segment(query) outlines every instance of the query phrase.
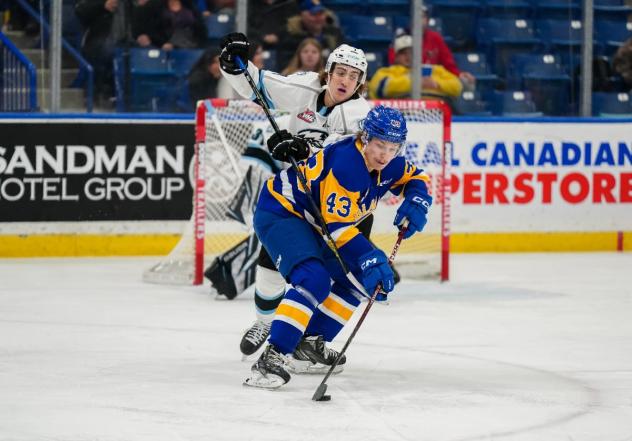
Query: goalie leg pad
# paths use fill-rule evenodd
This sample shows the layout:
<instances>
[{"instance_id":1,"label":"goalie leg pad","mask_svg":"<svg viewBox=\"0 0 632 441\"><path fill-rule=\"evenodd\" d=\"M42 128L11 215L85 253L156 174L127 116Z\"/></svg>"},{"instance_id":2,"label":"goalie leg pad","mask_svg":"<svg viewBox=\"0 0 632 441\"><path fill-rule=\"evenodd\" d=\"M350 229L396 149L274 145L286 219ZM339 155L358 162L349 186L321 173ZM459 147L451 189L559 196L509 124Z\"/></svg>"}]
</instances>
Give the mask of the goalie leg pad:
<instances>
[{"instance_id":1,"label":"goalie leg pad","mask_svg":"<svg viewBox=\"0 0 632 441\"><path fill-rule=\"evenodd\" d=\"M213 262L204 272L205 277L209 279L213 288L217 293L226 297L230 300L234 298L250 286L254 282L255 276L255 263L261 247L260 243L256 235L252 234L221 255L215 258Z\"/></svg>"}]
</instances>

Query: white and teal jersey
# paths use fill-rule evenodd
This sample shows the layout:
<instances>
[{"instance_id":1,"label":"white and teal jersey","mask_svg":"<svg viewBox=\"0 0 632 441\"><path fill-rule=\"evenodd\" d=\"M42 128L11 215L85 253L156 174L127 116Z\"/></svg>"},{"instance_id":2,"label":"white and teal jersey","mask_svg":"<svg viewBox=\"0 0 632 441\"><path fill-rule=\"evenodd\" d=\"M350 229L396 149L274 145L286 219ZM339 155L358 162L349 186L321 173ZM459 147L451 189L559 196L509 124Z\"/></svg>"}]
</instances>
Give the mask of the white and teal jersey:
<instances>
[{"instance_id":1,"label":"white and teal jersey","mask_svg":"<svg viewBox=\"0 0 632 441\"><path fill-rule=\"evenodd\" d=\"M324 107L319 97L327 86L321 86L317 72L298 72L287 77L271 71L260 70L249 61L248 70L258 88L270 108L289 112L288 130L293 134L317 141L323 145L328 145L344 136L356 133L360 130L360 123L366 116L371 107L363 97L357 96L343 103L336 105L331 108ZM255 96L244 75L231 75L222 70L222 74L242 97L254 100Z\"/></svg>"}]
</instances>

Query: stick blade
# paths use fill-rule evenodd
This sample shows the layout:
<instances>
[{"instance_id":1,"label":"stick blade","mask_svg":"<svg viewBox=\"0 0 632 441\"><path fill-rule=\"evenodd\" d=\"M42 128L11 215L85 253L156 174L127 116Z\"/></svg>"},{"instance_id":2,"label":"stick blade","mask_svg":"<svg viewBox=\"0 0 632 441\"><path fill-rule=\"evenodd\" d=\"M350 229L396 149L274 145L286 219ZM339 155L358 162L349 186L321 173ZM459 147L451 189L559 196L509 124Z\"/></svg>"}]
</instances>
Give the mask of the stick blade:
<instances>
[{"instance_id":1,"label":"stick blade","mask_svg":"<svg viewBox=\"0 0 632 441\"><path fill-rule=\"evenodd\" d=\"M327 384L325 383L321 383L316 390L312 397L313 402L314 401L324 401L325 394L327 390Z\"/></svg>"}]
</instances>

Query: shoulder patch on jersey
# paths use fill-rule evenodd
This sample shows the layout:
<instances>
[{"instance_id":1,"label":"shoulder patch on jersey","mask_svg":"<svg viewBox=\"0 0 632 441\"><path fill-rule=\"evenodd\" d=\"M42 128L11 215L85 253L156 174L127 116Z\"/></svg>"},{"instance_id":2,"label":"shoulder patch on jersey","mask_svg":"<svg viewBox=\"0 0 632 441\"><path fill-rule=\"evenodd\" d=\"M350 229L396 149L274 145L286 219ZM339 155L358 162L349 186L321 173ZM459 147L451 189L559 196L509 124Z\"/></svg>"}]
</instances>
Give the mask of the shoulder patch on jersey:
<instances>
[{"instance_id":1,"label":"shoulder patch on jersey","mask_svg":"<svg viewBox=\"0 0 632 441\"><path fill-rule=\"evenodd\" d=\"M316 117L314 112L308 109L306 109L306 110L298 114L297 117L298 118L308 123L312 123L315 121Z\"/></svg>"}]
</instances>

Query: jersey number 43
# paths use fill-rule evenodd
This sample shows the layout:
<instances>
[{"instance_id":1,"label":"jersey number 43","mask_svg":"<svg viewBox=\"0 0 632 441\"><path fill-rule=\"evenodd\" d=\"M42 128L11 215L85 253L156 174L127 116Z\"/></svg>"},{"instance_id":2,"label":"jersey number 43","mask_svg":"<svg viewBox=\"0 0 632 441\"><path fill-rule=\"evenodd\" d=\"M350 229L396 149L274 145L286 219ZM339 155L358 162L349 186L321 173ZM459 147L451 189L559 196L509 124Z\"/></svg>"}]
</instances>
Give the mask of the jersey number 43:
<instances>
[{"instance_id":1,"label":"jersey number 43","mask_svg":"<svg viewBox=\"0 0 632 441\"><path fill-rule=\"evenodd\" d=\"M334 192L329 195L326 200L328 213L335 213L339 216L344 218L350 214L351 202L350 198L346 196L339 196Z\"/></svg>"}]
</instances>

